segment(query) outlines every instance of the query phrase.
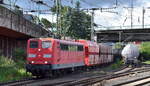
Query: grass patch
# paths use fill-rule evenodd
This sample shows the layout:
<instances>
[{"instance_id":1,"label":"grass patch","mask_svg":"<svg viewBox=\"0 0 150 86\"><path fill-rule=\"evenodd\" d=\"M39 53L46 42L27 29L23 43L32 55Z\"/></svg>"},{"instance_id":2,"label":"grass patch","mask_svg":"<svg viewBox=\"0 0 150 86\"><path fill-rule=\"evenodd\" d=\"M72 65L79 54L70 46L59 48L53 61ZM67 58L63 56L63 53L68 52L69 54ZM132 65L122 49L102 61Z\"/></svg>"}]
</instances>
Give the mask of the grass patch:
<instances>
[{"instance_id":1,"label":"grass patch","mask_svg":"<svg viewBox=\"0 0 150 86\"><path fill-rule=\"evenodd\" d=\"M107 69L112 70L119 68L123 65L123 61L118 59L117 60L117 61L109 66L108 65Z\"/></svg>"},{"instance_id":2,"label":"grass patch","mask_svg":"<svg viewBox=\"0 0 150 86\"><path fill-rule=\"evenodd\" d=\"M150 61L144 61L146 62L141 62L145 64L150 64Z\"/></svg>"},{"instance_id":3,"label":"grass patch","mask_svg":"<svg viewBox=\"0 0 150 86\"><path fill-rule=\"evenodd\" d=\"M22 78L31 76L32 75L28 73L27 74L24 66L25 62L26 61L21 60L13 61L13 60L3 56L0 56L0 82L5 82L13 80L18 80Z\"/></svg>"},{"instance_id":4,"label":"grass patch","mask_svg":"<svg viewBox=\"0 0 150 86\"><path fill-rule=\"evenodd\" d=\"M150 60L150 42L143 42L140 47L141 58L142 56L141 60L148 61L146 60Z\"/></svg>"}]
</instances>

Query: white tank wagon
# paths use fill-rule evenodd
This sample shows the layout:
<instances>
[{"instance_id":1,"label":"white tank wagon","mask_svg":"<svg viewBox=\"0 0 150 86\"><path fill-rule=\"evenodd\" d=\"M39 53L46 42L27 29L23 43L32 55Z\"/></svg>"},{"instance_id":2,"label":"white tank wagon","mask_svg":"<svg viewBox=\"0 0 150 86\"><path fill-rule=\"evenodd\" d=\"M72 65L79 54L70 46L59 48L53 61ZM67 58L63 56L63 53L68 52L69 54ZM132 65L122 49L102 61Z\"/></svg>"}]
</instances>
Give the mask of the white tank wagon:
<instances>
[{"instance_id":1,"label":"white tank wagon","mask_svg":"<svg viewBox=\"0 0 150 86\"><path fill-rule=\"evenodd\" d=\"M124 60L125 64L137 64L138 63L139 51L138 47L134 44L127 44L122 51L121 54Z\"/></svg>"}]
</instances>

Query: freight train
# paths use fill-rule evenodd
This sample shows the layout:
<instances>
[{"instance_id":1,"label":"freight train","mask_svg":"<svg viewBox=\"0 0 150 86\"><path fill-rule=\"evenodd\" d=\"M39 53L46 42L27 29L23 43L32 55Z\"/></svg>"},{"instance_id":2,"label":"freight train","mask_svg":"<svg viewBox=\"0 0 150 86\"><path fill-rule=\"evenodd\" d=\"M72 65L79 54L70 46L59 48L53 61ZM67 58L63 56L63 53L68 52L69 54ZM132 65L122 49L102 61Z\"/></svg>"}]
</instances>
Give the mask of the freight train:
<instances>
[{"instance_id":1,"label":"freight train","mask_svg":"<svg viewBox=\"0 0 150 86\"><path fill-rule=\"evenodd\" d=\"M112 47L101 44L99 44L95 42L84 40L69 41L56 39L50 38L34 38L28 40L27 51L27 60L26 69L27 71L32 73L33 76L47 76L47 75L51 76L58 75L62 73L72 71L86 69L97 66L113 62L114 57L113 56Z\"/></svg>"}]
</instances>

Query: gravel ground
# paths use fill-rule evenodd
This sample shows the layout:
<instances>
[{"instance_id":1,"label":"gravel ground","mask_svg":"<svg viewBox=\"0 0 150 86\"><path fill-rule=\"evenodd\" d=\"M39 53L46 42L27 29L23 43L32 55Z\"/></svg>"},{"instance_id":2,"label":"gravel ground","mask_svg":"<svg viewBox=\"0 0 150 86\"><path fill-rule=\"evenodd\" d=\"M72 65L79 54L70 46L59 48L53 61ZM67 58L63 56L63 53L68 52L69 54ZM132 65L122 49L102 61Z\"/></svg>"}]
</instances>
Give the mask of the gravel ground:
<instances>
[{"instance_id":1,"label":"gravel ground","mask_svg":"<svg viewBox=\"0 0 150 86\"><path fill-rule=\"evenodd\" d=\"M105 86L111 86L121 83L133 80L145 77L150 76L150 72L144 72L140 73L137 73L126 76L121 77L113 79L107 80L106 81ZM150 85L149 84L149 86L150 86Z\"/></svg>"},{"instance_id":2,"label":"gravel ground","mask_svg":"<svg viewBox=\"0 0 150 86\"><path fill-rule=\"evenodd\" d=\"M24 86L43 86L47 84L49 84L67 81L78 80L84 78L98 76L103 76L107 74L114 74L124 72L132 69L134 70L139 69L142 67L138 68L133 68L135 69L131 68L126 68L122 67L114 70L110 70L105 67L101 67L101 68L91 70L91 71L84 72L78 73L69 74L62 77L57 78L53 79L48 79L41 81L37 81L39 82L31 83ZM106 86L112 86L113 84L120 83L120 81L126 81L128 79L135 78L133 79L138 78L146 75L142 74L137 74L139 75L133 74L135 75L127 76L123 77L114 79L107 81L107 82ZM147 76L148 74L149 76L150 72L149 73L145 73Z\"/></svg>"},{"instance_id":3,"label":"gravel ground","mask_svg":"<svg viewBox=\"0 0 150 86\"><path fill-rule=\"evenodd\" d=\"M101 76L108 74L111 74L115 72L116 71L117 71L121 70L121 72L123 68L122 67L114 70L109 70L104 68L106 67L101 67L103 68L94 69L91 71L84 72L80 73L70 74L69 75L54 79L44 80L46 81L41 81L34 83L26 85L29 86L38 86L46 84L50 84L58 82L69 81L67 80L71 81L74 80L78 80L82 78L91 77L98 76L102 75ZM126 69L124 70L129 70L127 69Z\"/></svg>"}]
</instances>

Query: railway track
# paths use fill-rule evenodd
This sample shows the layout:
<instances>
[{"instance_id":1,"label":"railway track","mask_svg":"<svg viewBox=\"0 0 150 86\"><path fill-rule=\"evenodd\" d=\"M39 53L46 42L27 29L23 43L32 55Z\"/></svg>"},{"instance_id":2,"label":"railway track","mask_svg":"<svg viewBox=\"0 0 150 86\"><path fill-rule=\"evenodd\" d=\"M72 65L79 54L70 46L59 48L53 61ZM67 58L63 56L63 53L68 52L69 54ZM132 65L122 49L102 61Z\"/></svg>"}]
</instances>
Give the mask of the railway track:
<instances>
[{"instance_id":1,"label":"railway track","mask_svg":"<svg viewBox=\"0 0 150 86\"><path fill-rule=\"evenodd\" d=\"M75 85L79 86L82 85L80 86L85 85L85 86L90 83L92 82L90 81L96 81L94 80L98 79L102 80L102 78L107 76L109 75L100 75L100 76L86 77L78 80L74 80L70 81L70 80L62 82L56 83L58 82L55 83L45 84L41 86L77 86ZM133 70L135 68L129 68L129 69L123 72L120 73L122 73ZM124 66L124 67L121 68L122 70L128 68ZM118 71L117 70L117 72L118 72Z\"/></svg>"},{"instance_id":2,"label":"railway track","mask_svg":"<svg viewBox=\"0 0 150 86\"><path fill-rule=\"evenodd\" d=\"M12 81L1 83L0 82L0 86L5 85L7 85L13 83L23 82L24 81L33 80L35 78L24 78L24 79Z\"/></svg>"},{"instance_id":3,"label":"railway track","mask_svg":"<svg viewBox=\"0 0 150 86\"><path fill-rule=\"evenodd\" d=\"M33 83L43 82L47 80L48 82L52 82L47 84L47 83L40 84L40 86L85 86L95 84L99 84L101 85L106 82L104 81L106 80L119 77L126 76L131 74L143 72L150 71L150 69L149 69L150 67L143 68L138 69L134 70L136 68L131 68L123 67L120 69L122 69L121 72L117 72L119 71L109 74L104 75L92 76L91 78L91 76L78 79L79 80L71 79L66 79L66 80L57 78L47 79L49 78L45 79L41 79L31 78L22 80L14 81L15 82L0 83L0 86L17 86L28 85L29 83L29 86L32 86L32 82ZM128 69L124 71L122 71L124 69ZM53 79L56 79L54 82Z\"/></svg>"},{"instance_id":4,"label":"railway track","mask_svg":"<svg viewBox=\"0 0 150 86\"><path fill-rule=\"evenodd\" d=\"M32 78L28 78L24 79L15 81L12 81L4 83L0 83L0 86L20 86L25 85L31 83L32 83L36 82L41 81L46 79L42 79Z\"/></svg>"},{"instance_id":5,"label":"railway track","mask_svg":"<svg viewBox=\"0 0 150 86\"><path fill-rule=\"evenodd\" d=\"M0 86L10 86L11 85L11 86L16 86L16 85L19 85L20 86L20 85L32 84L32 83L35 83L40 81L41 82L41 81L46 81L46 80L52 81L52 83L50 85L59 85L59 84L65 84L65 83L73 82L74 80L62 80L62 81L60 81L57 83L57 82L53 82L52 80L54 79L60 78L60 77L47 78L49 79L25 78L25 79L17 80L17 81L9 81L10 82L0 83ZM119 70L114 70L114 71L119 71L119 70L122 70L126 68L124 65L123 67L119 68ZM70 76L70 75L74 75L74 73L69 75ZM91 71L94 71L94 70L91 70ZM46 86L46 84L44 86ZM62 76L62 77L64 77ZM86 72L86 71L85 71ZM90 71L89 71L90 72ZM76 74L76 73L75 73ZM48 86L49 86L49 85Z\"/></svg>"},{"instance_id":6,"label":"railway track","mask_svg":"<svg viewBox=\"0 0 150 86\"><path fill-rule=\"evenodd\" d=\"M114 85L117 86L142 86L147 84L150 83L150 76L146 76L148 77L145 77L133 80L126 82Z\"/></svg>"},{"instance_id":7,"label":"railway track","mask_svg":"<svg viewBox=\"0 0 150 86\"><path fill-rule=\"evenodd\" d=\"M134 68L125 72L113 74L101 76L94 77L84 78L78 80L65 82L63 83L47 84L46 86L92 86L90 85L99 86L103 86L105 83L105 81L110 79L126 76L136 74L138 73L149 72L150 70L149 68L145 68L134 70ZM115 86L121 85L122 84L119 84ZM44 86L46 85L42 85ZM149 77L150 79L150 76Z\"/></svg>"}]
</instances>

